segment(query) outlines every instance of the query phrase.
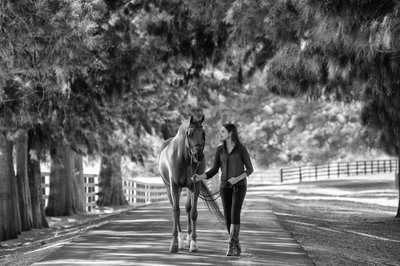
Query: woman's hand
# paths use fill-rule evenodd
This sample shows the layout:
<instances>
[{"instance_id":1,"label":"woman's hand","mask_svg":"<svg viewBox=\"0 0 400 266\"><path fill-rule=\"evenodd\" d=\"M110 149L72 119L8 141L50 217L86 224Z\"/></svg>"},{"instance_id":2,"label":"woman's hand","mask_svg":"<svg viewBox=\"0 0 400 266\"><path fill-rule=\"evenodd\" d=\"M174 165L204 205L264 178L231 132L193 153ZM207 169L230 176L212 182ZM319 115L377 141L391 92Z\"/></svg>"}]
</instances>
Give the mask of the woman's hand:
<instances>
[{"instance_id":1,"label":"woman's hand","mask_svg":"<svg viewBox=\"0 0 400 266\"><path fill-rule=\"evenodd\" d=\"M228 182L233 185L234 185L243 179L247 178L247 174L246 173L242 173L241 175L228 179Z\"/></svg>"},{"instance_id":2,"label":"woman's hand","mask_svg":"<svg viewBox=\"0 0 400 266\"><path fill-rule=\"evenodd\" d=\"M228 178L228 182L232 185L235 185L237 183L241 180L239 177L233 177L229 179Z\"/></svg>"},{"instance_id":3,"label":"woman's hand","mask_svg":"<svg viewBox=\"0 0 400 266\"><path fill-rule=\"evenodd\" d=\"M202 180L206 179L206 175L204 174L199 174L201 175L195 174L191 177L191 178L193 182L201 181Z\"/></svg>"}]
</instances>

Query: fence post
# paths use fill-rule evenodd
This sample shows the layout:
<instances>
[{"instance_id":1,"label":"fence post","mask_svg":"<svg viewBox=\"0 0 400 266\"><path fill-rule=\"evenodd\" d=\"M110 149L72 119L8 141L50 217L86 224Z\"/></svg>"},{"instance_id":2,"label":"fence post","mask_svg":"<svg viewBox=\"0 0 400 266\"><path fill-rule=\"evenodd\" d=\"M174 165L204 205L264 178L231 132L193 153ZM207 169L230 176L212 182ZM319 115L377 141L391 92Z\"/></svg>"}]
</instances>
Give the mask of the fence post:
<instances>
[{"instance_id":1,"label":"fence post","mask_svg":"<svg viewBox=\"0 0 400 266\"><path fill-rule=\"evenodd\" d=\"M93 180L92 179L92 178L88 176L86 180L87 181L85 185L89 185L95 181ZM85 197L86 199L86 204L91 202L91 196L87 196ZM91 212L91 206L86 206L86 210L89 212ZM90 193L90 186L86 186L87 188L87 192Z\"/></svg>"},{"instance_id":2,"label":"fence post","mask_svg":"<svg viewBox=\"0 0 400 266\"><path fill-rule=\"evenodd\" d=\"M145 202L146 204L149 203L150 199L150 189L148 184L146 184L145 187Z\"/></svg>"},{"instance_id":3,"label":"fence post","mask_svg":"<svg viewBox=\"0 0 400 266\"><path fill-rule=\"evenodd\" d=\"M371 173L374 173L374 169L372 168L374 168L374 164L372 160L371 159L370 165L371 163Z\"/></svg>"},{"instance_id":4,"label":"fence post","mask_svg":"<svg viewBox=\"0 0 400 266\"><path fill-rule=\"evenodd\" d=\"M337 166L337 176L339 179L340 175L340 165L338 161Z\"/></svg>"},{"instance_id":5,"label":"fence post","mask_svg":"<svg viewBox=\"0 0 400 266\"><path fill-rule=\"evenodd\" d=\"M135 182L133 182L133 203L137 203L137 183Z\"/></svg>"},{"instance_id":6,"label":"fence post","mask_svg":"<svg viewBox=\"0 0 400 266\"><path fill-rule=\"evenodd\" d=\"M367 164L365 160L364 163L364 174L367 174Z\"/></svg>"},{"instance_id":7,"label":"fence post","mask_svg":"<svg viewBox=\"0 0 400 266\"><path fill-rule=\"evenodd\" d=\"M347 162L347 175L350 176L349 166L349 162Z\"/></svg>"},{"instance_id":8,"label":"fence post","mask_svg":"<svg viewBox=\"0 0 400 266\"><path fill-rule=\"evenodd\" d=\"M377 161L378 165L378 169L377 170L379 174L380 172L380 161Z\"/></svg>"},{"instance_id":9,"label":"fence post","mask_svg":"<svg viewBox=\"0 0 400 266\"><path fill-rule=\"evenodd\" d=\"M356 175L358 175L358 161L356 161Z\"/></svg>"},{"instance_id":10,"label":"fence post","mask_svg":"<svg viewBox=\"0 0 400 266\"><path fill-rule=\"evenodd\" d=\"M330 177L330 164L328 162L328 180Z\"/></svg>"},{"instance_id":11,"label":"fence post","mask_svg":"<svg viewBox=\"0 0 400 266\"><path fill-rule=\"evenodd\" d=\"M281 168L280 171L280 175L281 183L283 183L283 168Z\"/></svg>"},{"instance_id":12,"label":"fence post","mask_svg":"<svg viewBox=\"0 0 400 266\"><path fill-rule=\"evenodd\" d=\"M302 182L302 176L301 165L299 168L299 181Z\"/></svg>"},{"instance_id":13,"label":"fence post","mask_svg":"<svg viewBox=\"0 0 400 266\"><path fill-rule=\"evenodd\" d=\"M386 173L386 160L384 160L384 173Z\"/></svg>"},{"instance_id":14,"label":"fence post","mask_svg":"<svg viewBox=\"0 0 400 266\"><path fill-rule=\"evenodd\" d=\"M315 180L319 179L317 178L318 174L318 165L315 165Z\"/></svg>"},{"instance_id":15,"label":"fence post","mask_svg":"<svg viewBox=\"0 0 400 266\"><path fill-rule=\"evenodd\" d=\"M391 171L392 173L392 160L389 160L390 173Z\"/></svg>"}]
</instances>

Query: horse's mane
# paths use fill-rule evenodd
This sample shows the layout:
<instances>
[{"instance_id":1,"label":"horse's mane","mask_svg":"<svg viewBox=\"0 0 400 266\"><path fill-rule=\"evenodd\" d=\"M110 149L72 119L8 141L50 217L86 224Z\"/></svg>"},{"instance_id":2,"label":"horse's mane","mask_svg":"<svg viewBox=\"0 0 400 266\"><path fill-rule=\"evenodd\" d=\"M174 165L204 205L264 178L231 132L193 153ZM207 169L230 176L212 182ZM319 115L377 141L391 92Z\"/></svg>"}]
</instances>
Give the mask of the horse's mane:
<instances>
[{"instance_id":1,"label":"horse's mane","mask_svg":"<svg viewBox=\"0 0 400 266\"><path fill-rule=\"evenodd\" d=\"M190 118L186 119L185 119L181 124L178 130L177 135L180 134L185 133L186 130L190 123Z\"/></svg>"},{"instance_id":2,"label":"horse's mane","mask_svg":"<svg viewBox=\"0 0 400 266\"><path fill-rule=\"evenodd\" d=\"M161 152L168 144L169 144L172 139L173 138L170 138L168 139L162 143L162 145L160 149Z\"/></svg>"},{"instance_id":3,"label":"horse's mane","mask_svg":"<svg viewBox=\"0 0 400 266\"><path fill-rule=\"evenodd\" d=\"M161 151L170 143L173 138L180 134L184 134L186 129L190 122L190 118L186 119L185 119L181 124L175 136L173 137L171 137L163 142L161 147L160 150Z\"/></svg>"}]
</instances>

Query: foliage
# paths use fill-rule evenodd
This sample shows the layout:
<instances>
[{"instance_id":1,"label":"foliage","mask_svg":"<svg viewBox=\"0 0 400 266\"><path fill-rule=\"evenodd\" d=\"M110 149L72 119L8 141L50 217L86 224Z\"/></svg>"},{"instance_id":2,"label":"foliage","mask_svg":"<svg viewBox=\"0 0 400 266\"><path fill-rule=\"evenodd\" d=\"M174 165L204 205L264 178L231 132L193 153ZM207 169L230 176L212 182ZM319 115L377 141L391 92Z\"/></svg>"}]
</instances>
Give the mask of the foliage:
<instances>
[{"instance_id":1,"label":"foliage","mask_svg":"<svg viewBox=\"0 0 400 266\"><path fill-rule=\"evenodd\" d=\"M255 66L265 72L264 79L265 88L280 95L295 97L305 95L310 99L321 99L347 102L358 101L362 103L361 120L365 128L363 133L371 145L376 145L393 155L399 154L397 106L398 98L397 88L399 83L399 43L397 38L400 27L398 12L400 4L396 1L317 1L313 0L301 1L297 0L275 1L239 1L231 1L228 9L226 19L230 24L232 29L229 41L242 43L245 51L248 66ZM257 53L263 50L269 50L269 54ZM249 71L250 75L257 71Z\"/></svg>"},{"instance_id":2,"label":"foliage","mask_svg":"<svg viewBox=\"0 0 400 266\"><path fill-rule=\"evenodd\" d=\"M311 101L304 97L295 99L277 96L260 86L252 85L249 94L242 94L228 99L218 107L207 111L208 115L206 121L208 125L207 129L208 157L213 156L212 152L219 143L219 131L222 124L228 122L234 122L238 127L242 141L248 148L256 164L263 167L277 167L294 164L322 163L328 161L350 161L356 159L363 159L379 155L376 151L369 149L363 139L363 132L359 117L361 110L360 104L346 104L327 102Z\"/></svg>"},{"instance_id":3,"label":"foliage","mask_svg":"<svg viewBox=\"0 0 400 266\"><path fill-rule=\"evenodd\" d=\"M5 0L1 5L1 40L1 111L9 127L33 127L47 136L47 140L56 137L62 138L73 146L76 151L89 154L118 152L140 161L151 153L142 137L146 134L157 134L166 138L171 136L189 112L192 104L197 104L208 110L210 125L214 126L218 121L235 120L232 107L239 108L242 120L255 125L268 136L278 130L291 132L289 121L303 121L302 116L294 117L288 107L287 116L272 115L274 122L262 120L262 115L270 116L266 110L281 100L271 98L267 91L295 98L306 93L307 103L316 98L349 102L356 100L363 101L362 121L373 131L364 130L363 134L385 146L389 152L396 153L389 144L396 140L396 111L397 59L398 5L396 1L302 1L296 0L262 1L226 0L210 1L161 0L143 1L40 1L26 0L15 3ZM263 70L261 83L254 88L250 79L260 74L257 70ZM310 105L307 113L318 107ZM283 148L274 147L279 154ZM241 105L242 98L249 103ZM303 105L304 98L296 105ZM378 110L381 115L374 117Z\"/></svg>"}]
</instances>

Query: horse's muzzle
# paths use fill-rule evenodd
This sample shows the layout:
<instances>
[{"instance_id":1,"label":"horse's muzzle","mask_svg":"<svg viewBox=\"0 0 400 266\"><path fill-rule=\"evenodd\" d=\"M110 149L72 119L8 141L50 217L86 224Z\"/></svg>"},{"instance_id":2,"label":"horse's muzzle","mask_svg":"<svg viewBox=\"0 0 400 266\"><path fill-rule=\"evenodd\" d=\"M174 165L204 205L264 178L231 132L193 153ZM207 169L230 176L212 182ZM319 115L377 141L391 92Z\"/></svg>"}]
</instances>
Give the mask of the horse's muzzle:
<instances>
[{"instance_id":1,"label":"horse's muzzle","mask_svg":"<svg viewBox=\"0 0 400 266\"><path fill-rule=\"evenodd\" d=\"M204 158L204 154L202 149L195 149L197 148L193 149L192 154L192 156L195 162L199 162Z\"/></svg>"}]
</instances>

